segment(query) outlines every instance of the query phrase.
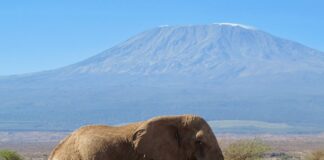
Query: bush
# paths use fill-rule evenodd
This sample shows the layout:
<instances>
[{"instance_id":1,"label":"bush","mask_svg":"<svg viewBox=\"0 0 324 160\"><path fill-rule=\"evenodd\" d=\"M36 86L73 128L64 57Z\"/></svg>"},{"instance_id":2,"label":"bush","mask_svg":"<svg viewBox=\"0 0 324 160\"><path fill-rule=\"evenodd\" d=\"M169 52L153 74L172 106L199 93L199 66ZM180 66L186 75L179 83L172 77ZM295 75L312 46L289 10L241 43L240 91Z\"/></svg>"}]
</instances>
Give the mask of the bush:
<instances>
[{"instance_id":1,"label":"bush","mask_svg":"<svg viewBox=\"0 0 324 160\"><path fill-rule=\"evenodd\" d=\"M22 156L21 156L17 153L15 151L7 150L0 150L0 160L23 160Z\"/></svg>"},{"instance_id":2,"label":"bush","mask_svg":"<svg viewBox=\"0 0 324 160\"><path fill-rule=\"evenodd\" d=\"M306 158L308 160L324 160L324 150L318 150L316 151L315 151L309 154Z\"/></svg>"},{"instance_id":3,"label":"bush","mask_svg":"<svg viewBox=\"0 0 324 160\"><path fill-rule=\"evenodd\" d=\"M295 155L291 155L287 153L283 152L274 152L270 154L269 155L269 159L285 160L296 160L301 158Z\"/></svg>"},{"instance_id":4,"label":"bush","mask_svg":"<svg viewBox=\"0 0 324 160\"><path fill-rule=\"evenodd\" d=\"M226 160L257 160L262 158L265 154L267 152L271 150L271 148L260 140L255 139L253 140L240 140L229 145L224 151L224 156Z\"/></svg>"}]
</instances>

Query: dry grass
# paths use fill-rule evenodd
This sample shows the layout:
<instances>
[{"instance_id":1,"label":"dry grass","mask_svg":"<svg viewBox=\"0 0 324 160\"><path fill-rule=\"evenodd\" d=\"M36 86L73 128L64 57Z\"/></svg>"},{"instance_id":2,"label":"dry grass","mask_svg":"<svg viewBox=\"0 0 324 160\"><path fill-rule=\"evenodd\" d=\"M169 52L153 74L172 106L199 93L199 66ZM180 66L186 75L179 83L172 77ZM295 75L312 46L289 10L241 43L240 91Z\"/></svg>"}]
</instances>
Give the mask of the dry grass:
<instances>
[{"instance_id":1,"label":"dry grass","mask_svg":"<svg viewBox=\"0 0 324 160\"><path fill-rule=\"evenodd\" d=\"M306 160L324 160L324 149L322 150L317 150L312 152L306 156Z\"/></svg>"},{"instance_id":2,"label":"dry grass","mask_svg":"<svg viewBox=\"0 0 324 160\"><path fill-rule=\"evenodd\" d=\"M258 139L254 139L252 140L240 140L233 143L228 146L224 151L224 156L226 160L254 160L261 159L265 154L267 152L271 150L271 147L260 140Z\"/></svg>"}]
</instances>

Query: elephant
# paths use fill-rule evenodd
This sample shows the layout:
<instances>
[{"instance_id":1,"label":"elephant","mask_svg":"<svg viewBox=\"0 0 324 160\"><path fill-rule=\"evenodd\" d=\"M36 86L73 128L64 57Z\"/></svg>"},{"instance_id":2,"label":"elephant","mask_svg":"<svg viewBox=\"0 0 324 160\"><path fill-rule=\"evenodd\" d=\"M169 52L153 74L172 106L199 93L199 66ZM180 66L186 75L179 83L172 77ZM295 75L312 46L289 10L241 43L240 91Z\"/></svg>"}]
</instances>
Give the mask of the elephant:
<instances>
[{"instance_id":1,"label":"elephant","mask_svg":"<svg viewBox=\"0 0 324 160\"><path fill-rule=\"evenodd\" d=\"M154 117L148 120L120 126L93 125L85 126L73 132L59 143L54 149L50 155L48 160L223 160L224 158L221 149L215 136L212 130L206 121L201 117L193 115L179 115L175 116L166 116Z\"/></svg>"}]
</instances>

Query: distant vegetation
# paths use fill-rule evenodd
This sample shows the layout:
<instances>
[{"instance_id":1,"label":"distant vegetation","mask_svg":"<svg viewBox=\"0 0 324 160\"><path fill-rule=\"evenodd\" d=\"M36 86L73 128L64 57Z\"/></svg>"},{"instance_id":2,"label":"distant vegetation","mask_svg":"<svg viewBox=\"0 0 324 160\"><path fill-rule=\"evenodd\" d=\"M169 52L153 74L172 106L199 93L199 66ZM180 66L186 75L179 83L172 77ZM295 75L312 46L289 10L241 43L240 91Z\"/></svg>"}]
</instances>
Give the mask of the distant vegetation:
<instances>
[{"instance_id":1,"label":"distant vegetation","mask_svg":"<svg viewBox=\"0 0 324 160\"><path fill-rule=\"evenodd\" d=\"M17 153L15 151L7 150L0 150L0 160L23 160L22 156L21 156Z\"/></svg>"},{"instance_id":2,"label":"distant vegetation","mask_svg":"<svg viewBox=\"0 0 324 160\"><path fill-rule=\"evenodd\" d=\"M262 140L255 139L253 140L240 140L231 144L226 148L225 147L224 154L225 160L255 160L262 159L262 158L265 154L267 152L271 150L270 146L269 146L261 141Z\"/></svg>"},{"instance_id":3,"label":"distant vegetation","mask_svg":"<svg viewBox=\"0 0 324 160\"><path fill-rule=\"evenodd\" d=\"M292 134L301 133L320 133L321 129L318 127L312 126L305 124L299 124L298 126L294 125L289 125L285 123L273 123L261 121L241 120L217 120L215 121L210 121L208 122L209 124L213 129L216 133L235 133L239 134L243 133L256 134L264 133L277 134L288 134L294 133Z\"/></svg>"},{"instance_id":4,"label":"distant vegetation","mask_svg":"<svg viewBox=\"0 0 324 160\"><path fill-rule=\"evenodd\" d=\"M311 153L306 157L306 160L324 160L324 149L322 150L318 150Z\"/></svg>"}]
</instances>

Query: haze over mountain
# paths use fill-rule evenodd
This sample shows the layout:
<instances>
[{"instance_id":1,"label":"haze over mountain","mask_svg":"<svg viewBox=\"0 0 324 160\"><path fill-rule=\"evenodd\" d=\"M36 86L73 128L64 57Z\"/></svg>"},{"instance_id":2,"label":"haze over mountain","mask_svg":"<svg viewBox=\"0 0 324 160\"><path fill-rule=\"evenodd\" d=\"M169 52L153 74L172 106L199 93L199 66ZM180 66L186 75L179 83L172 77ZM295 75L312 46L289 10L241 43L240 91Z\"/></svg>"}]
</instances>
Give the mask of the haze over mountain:
<instances>
[{"instance_id":1,"label":"haze over mountain","mask_svg":"<svg viewBox=\"0 0 324 160\"><path fill-rule=\"evenodd\" d=\"M116 46L76 64L50 71L0 78L0 123L5 124L0 129L72 129L86 123L123 123L131 121L144 119L155 115L193 113L201 115L210 120L247 120L272 122L307 128L324 130L324 97L324 53L310 48L298 43L273 36L261 30L252 27L236 24L221 23L208 25L168 26L155 28L141 33Z\"/></svg>"}]
</instances>

